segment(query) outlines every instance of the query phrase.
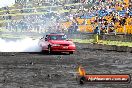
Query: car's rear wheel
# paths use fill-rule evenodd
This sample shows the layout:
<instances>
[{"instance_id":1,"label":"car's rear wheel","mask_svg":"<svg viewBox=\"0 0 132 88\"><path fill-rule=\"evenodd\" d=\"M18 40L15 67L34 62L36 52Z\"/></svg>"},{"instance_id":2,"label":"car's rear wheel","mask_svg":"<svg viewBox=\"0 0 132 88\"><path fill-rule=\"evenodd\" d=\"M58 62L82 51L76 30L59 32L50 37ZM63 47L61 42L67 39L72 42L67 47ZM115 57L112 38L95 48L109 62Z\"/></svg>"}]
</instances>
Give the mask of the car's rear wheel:
<instances>
[{"instance_id":1,"label":"car's rear wheel","mask_svg":"<svg viewBox=\"0 0 132 88\"><path fill-rule=\"evenodd\" d=\"M48 45L48 53L51 54L52 53L51 46L52 45Z\"/></svg>"}]
</instances>

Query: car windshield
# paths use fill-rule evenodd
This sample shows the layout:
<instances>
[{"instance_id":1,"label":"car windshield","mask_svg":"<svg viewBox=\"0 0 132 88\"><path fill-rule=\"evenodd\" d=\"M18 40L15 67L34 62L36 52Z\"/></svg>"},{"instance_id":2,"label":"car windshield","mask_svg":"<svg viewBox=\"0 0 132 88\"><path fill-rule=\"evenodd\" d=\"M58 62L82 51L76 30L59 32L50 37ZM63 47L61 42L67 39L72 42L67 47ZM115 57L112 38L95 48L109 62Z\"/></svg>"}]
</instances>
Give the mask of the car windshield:
<instances>
[{"instance_id":1,"label":"car windshield","mask_svg":"<svg viewBox=\"0 0 132 88\"><path fill-rule=\"evenodd\" d=\"M50 40L66 40L67 38L67 36L65 35L50 35Z\"/></svg>"}]
</instances>

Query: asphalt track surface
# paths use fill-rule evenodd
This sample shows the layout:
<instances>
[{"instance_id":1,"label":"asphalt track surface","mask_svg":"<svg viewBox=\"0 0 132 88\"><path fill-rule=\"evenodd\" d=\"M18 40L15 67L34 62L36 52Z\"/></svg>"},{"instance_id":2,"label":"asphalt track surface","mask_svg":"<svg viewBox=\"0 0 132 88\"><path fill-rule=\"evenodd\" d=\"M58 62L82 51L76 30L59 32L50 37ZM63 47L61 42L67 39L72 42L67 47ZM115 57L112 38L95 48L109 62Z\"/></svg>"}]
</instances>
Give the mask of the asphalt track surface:
<instances>
[{"instance_id":1,"label":"asphalt track surface","mask_svg":"<svg viewBox=\"0 0 132 88\"><path fill-rule=\"evenodd\" d=\"M66 54L54 54L50 55L39 53L0 53L0 88L132 88L132 83L125 84L121 83L87 83L83 85L78 84L76 80L76 75L78 66L81 65L86 69L87 73L94 74L128 74L132 75L132 54L128 52L122 52L108 51L96 50L85 48L86 44L78 44L80 43L76 44L77 48L77 50L74 54L70 55Z\"/></svg>"}]
</instances>

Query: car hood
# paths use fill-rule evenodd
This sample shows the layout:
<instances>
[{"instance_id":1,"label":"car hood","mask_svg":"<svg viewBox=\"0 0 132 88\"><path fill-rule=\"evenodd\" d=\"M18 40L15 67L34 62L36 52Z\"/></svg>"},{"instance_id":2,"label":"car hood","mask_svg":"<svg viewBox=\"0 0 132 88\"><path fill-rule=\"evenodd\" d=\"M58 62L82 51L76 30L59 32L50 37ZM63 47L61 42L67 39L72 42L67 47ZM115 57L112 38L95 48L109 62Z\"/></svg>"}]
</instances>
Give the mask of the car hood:
<instances>
[{"instance_id":1,"label":"car hood","mask_svg":"<svg viewBox=\"0 0 132 88\"><path fill-rule=\"evenodd\" d=\"M62 40L50 40L49 42L53 44L73 44L73 42L72 41Z\"/></svg>"}]
</instances>

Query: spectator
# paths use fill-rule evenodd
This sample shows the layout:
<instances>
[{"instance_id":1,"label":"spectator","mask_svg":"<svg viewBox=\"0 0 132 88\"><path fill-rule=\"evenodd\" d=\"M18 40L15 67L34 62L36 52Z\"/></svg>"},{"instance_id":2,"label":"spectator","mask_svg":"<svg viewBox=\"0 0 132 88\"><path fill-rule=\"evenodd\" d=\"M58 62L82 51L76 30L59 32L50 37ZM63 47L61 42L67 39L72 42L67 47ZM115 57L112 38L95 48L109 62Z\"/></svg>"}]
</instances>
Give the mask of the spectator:
<instances>
[{"instance_id":1,"label":"spectator","mask_svg":"<svg viewBox=\"0 0 132 88\"><path fill-rule=\"evenodd\" d=\"M96 34L100 35L100 30L98 26L94 29L94 34Z\"/></svg>"},{"instance_id":2,"label":"spectator","mask_svg":"<svg viewBox=\"0 0 132 88\"><path fill-rule=\"evenodd\" d=\"M119 22L120 22L120 25L123 26L124 26L126 22L126 18L124 17L122 17Z\"/></svg>"},{"instance_id":3,"label":"spectator","mask_svg":"<svg viewBox=\"0 0 132 88\"><path fill-rule=\"evenodd\" d=\"M115 16L113 16L111 20L115 23L114 24L118 21L117 20Z\"/></svg>"}]
</instances>

